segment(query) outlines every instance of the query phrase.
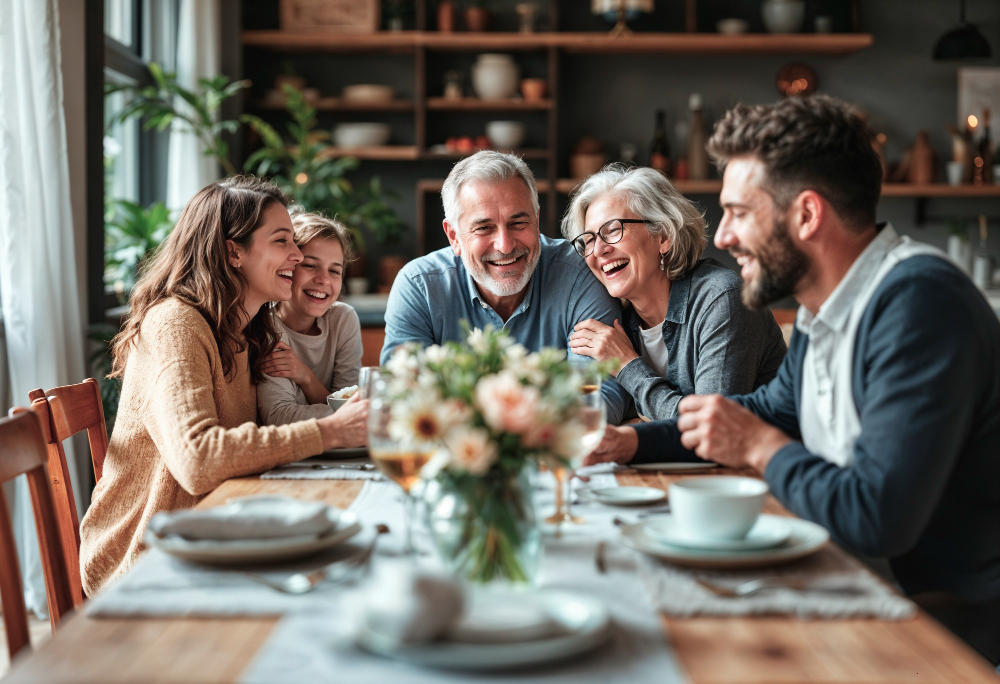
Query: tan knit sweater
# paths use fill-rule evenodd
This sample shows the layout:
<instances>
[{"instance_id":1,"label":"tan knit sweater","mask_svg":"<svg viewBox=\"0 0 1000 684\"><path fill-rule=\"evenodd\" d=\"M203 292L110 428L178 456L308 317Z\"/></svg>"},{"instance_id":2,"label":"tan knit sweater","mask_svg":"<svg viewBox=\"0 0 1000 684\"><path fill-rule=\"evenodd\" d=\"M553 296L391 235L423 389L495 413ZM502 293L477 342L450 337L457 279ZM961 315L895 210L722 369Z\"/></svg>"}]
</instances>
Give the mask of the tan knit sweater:
<instances>
[{"instance_id":1,"label":"tan knit sweater","mask_svg":"<svg viewBox=\"0 0 1000 684\"><path fill-rule=\"evenodd\" d=\"M142 538L153 513L191 507L228 478L256 473L322 452L321 433L315 419L278 427L258 427L256 423L256 388L251 381L247 351L235 356L236 374L230 381L225 378L217 345L207 322L197 310L173 298L151 308L143 321L137 341L127 360L117 421L109 445L102 476L81 526L81 571L84 590L91 596L129 569L144 549Z\"/></svg>"}]
</instances>

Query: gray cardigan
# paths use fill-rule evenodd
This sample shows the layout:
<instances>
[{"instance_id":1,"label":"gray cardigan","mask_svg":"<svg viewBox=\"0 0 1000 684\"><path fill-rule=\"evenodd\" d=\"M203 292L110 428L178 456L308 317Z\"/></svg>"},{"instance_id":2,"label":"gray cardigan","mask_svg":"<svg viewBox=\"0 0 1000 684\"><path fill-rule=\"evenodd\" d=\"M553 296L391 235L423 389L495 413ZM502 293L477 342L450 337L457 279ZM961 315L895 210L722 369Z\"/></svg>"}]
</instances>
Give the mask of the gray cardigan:
<instances>
[{"instance_id":1,"label":"gray cardigan","mask_svg":"<svg viewBox=\"0 0 1000 684\"><path fill-rule=\"evenodd\" d=\"M746 394L774 378L786 352L786 347L779 327L769 310L754 312L745 308L740 299L741 277L713 259L702 259L681 278L671 283L667 315L662 327L663 342L668 351L667 377L660 377L641 356L627 364L617 376L618 382L633 396L638 413L653 420L668 419L677 415L677 406L681 398L690 394ZM624 307L623 325L637 353L641 353L639 324L641 320L632 307Z\"/></svg>"}]
</instances>

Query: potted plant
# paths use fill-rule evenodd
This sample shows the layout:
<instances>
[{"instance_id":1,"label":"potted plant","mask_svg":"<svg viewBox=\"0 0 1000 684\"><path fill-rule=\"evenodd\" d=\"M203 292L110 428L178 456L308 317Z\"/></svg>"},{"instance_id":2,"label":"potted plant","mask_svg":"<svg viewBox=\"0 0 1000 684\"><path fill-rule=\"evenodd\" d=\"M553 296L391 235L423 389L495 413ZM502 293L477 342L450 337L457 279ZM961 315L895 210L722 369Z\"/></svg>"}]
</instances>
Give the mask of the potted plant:
<instances>
[{"instance_id":1,"label":"potted plant","mask_svg":"<svg viewBox=\"0 0 1000 684\"><path fill-rule=\"evenodd\" d=\"M469 7L466 8L465 17L466 29L471 32L484 32L489 30L492 16L489 0L471 0Z\"/></svg>"},{"instance_id":2,"label":"potted plant","mask_svg":"<svg viewBox=\"0 0 1000 684\"><path fill-rule=\"evenodd\" d=\"M948 235L947 254L966 274L971 275L973 253L968 232L969 224L968 220L960 217L955 217L946 222L946 228Z\"/></svg>"}]
</instances>

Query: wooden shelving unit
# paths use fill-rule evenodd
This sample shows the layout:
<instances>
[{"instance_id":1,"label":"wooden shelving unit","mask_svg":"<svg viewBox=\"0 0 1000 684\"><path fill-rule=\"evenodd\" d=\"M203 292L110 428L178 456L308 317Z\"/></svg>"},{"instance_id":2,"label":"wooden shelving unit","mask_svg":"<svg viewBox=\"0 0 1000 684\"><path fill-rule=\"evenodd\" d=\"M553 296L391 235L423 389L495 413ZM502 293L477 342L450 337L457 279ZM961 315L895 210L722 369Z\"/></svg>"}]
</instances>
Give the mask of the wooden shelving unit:
<instances>
[{"instance_id":1,"label":"wooden shelving unit","mask_svg":"<svg viewBox=\"0 0 1000 684\"><path fill-rule=\"evenodd\" d=\"M416 31L339 34L315 31L290 32L271 30L243 31L243 46L278 53L321 53L364 56L368 54L413 56L413 100L399 100L388 103L350 103L336 97L323 98L315 108L327 112L413 113L414 144L333 151L336 156L354 156L364 160L409 161L440 164L440 174L446 174L449 165L467 154L439 152L437 147L446 141L438 138L452 123L428 125L429 117L450 117L460 122L460 116L493 113L513 118L545 117L545 128L531 127L535 134L517 154L532 162L545 211L549 235L555 233L560 197L569 194L580 181L559 177L559 96L561 59L570 54L729 55L846 55L871 47L874 37L859 30L857 0L850 0L852 32L829 34L747 34L735 36L697 32L697 0L685 0L685 33L639 32L617 37L605 32L559 32L560 5L566 6L565 0L549 0L546 14L551 31L527 34L494 32L478 33L463 32L445 33L433 30L433 0L415 0ZM500 52L518 54L536 53L531 58L537 65L540 52L546 65L540 75L548 81L548 99L538 101L512 100L492 101L470 97L449 101L440 96L438 75L427 72L449 58L444 53L475 53ZM424 180L417 183L417 246L422 254L425 244L425 207L431 193L440 191L441 180ZM687 195L710 195L720 192L721 180L676 182L678 190ZM257 102L250 105L263 110L281 109L280 103Z\"/></svg>"},{"instance_id":2,"label":"wooden shelving unit","mask_svg":"<svg viewBox=\"0 0 1000 684\"><path fill-rule=\"evenodd\" d=\"M354 157L361 160L413 161L421 158L420 151L417 146L380 146L374 147L339 148L333 147L327 149L324 155L330 157Z\"/></svg>"},{"instance_id":3,"label":"wooden shelving unit","mask_svg":"<svg viewBox=\"0 0 1000 684\"><path fill-rule=\"evenodd\" d=\"M884 183L882 187L882 197L934 198L965 198L988 197L1000 197L1000 184L976 186L967 184L965 185L953 186L945 184L924 184L920 185L903 183Z\"/></svg>"},{"instance_id":4,"label":"wooden shelving unit","mask_svg":"<svg viewBox=\"0 0 1000 684\"><path fill-rule=\"evenodd\" d=\"M624 54L682 54L715 55L749 54L766 55L785 54L842 56L870 47L873 43L873 35L861 33L821 34L746 34L733 36L710 33L635 33L616 37L602 32L542 32L530 34L508 33L442 33L431 31L385 32L352 35L315 32L247 31L243 33L243 44L286 52L296 51L341 53L346 52L370 52L409 53L421 48L433 51L479 52L500 51L539 51L552 48L571 53Z\"/></svg>"},{"instance_id":5,"label":"wooden shelving unit","mask_svg":"<svg viewBox=\"0 0 1000 684\"><path fill-rule=\"evenodd\" d=\"M484 112L499 111L525 111L548 110L554 106L551 99L537 100L518 100L514 99L492 100L485 100L469 97L458 100L441 97L431 97L426 100L427 110L448 111L480 111Z\"/></svg>"},{"instance_id":6,"label":"wooden shelving unit","mask_svg":"<svg viewBox=\"0 0 1000 684\"><path fill-rule=\"evenodd\" d=\"M412 100L395 100L383 102L368 102L357 100L349 100L337 97L326 97L310 103L317 111L345 111L368 112L413 112L416 103ZM252 108L270 110L284 110L286 106L284 102L279 100L258 100L249 104Z\"/></svg>"}]
</instances>

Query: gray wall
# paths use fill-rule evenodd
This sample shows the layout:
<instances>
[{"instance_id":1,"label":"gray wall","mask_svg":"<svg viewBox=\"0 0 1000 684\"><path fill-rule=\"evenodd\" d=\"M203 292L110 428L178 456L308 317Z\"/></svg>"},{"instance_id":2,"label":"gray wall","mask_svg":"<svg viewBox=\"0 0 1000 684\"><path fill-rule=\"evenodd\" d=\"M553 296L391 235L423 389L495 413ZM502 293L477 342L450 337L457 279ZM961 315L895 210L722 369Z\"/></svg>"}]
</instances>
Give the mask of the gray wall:
<instances>
[{"instance_id":1,"label":"gray wall","mask_svg":"<svg viewBox=\"0 0 1000 684\"><path fill-rule=\"evenodd\" d=\"M820 90L856 103L869 112L872 127L889 135L888 158L895 162L921 129L930 130L931 142L945 160L950 147L944 125L956 120L957 64L934 62L930 56L938 36L958 23L958 3L946 0L861 0L863 30L874 34L874 47L843 57L702 56L564 55L561 62L560 175L568 174L566 158L573 143L585 133L601 138L612 152L624 141L638 144L642 164L652 132L654 109L667 109L669 129L686 114L687 95L698 91L704 96L709 123L735 102L767 103L778 98L774 83L779 68L790 61L803 61L817 72ZM372 81L393 83L404 96L412 94L412 58L315 55L296 58L302 73L325 92L337 92L343 84ZM444 177L449 164L436 162L364 162L360 175L377 173L400 194L399 213L412 226L416 221L414 186L418 178ZM941 219L916 226L916 199L887 197L879 206L880 219L891 221L898 231L942 247L948 238ZM938 219L987 213L991 219L990 250L1000 257L1000 199L928 200L927 215ZM1000 1L968 0L968 18L988 36L995 55L986 65L1000 65ZM461 134L482 123L475 117L431 114L428 143L436 143L445 130ZM272 79L277 60L270 54L248 52L245 68L261 93ZM444 68L466 65L472 57L459 55L430 55L430 94L436 94ZM564 28L596 29L602 24L577 8L585 2L561 2ZM757 1L727 2L731 14L759 23ZM412 122L406 115L386 119L397 122L397 143L413 142ZM695 198L706 206L712 233L720 218L716 195ZM682 30L666 5L679 4L659 1L664 23L654 30ZM428 232L438 241L440 212L430 201ZM528 73L545 68L537 56L517 55ZM809 0L810 13L842 10L822 0ZM413 254L413 241L409 240L391 252ZM543 123L544 114L516 117ZM710 254L730 264L729 257L710 248ZM672 142L675 153L684 142L675 136ZM995 122L994 140L1000 128Z\"/></svg>"}]
</instances>

